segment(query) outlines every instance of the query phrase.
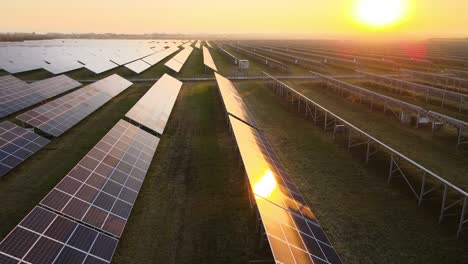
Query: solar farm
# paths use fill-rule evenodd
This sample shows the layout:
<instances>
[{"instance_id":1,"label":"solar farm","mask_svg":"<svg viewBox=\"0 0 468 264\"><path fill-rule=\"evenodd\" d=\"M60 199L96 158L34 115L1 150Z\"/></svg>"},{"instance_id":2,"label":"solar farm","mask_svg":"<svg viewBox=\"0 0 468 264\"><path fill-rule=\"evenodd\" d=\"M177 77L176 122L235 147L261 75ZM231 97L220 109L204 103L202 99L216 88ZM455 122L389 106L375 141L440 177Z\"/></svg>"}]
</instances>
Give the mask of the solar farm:
<instances>
[{"instance_id":1,"label":"solar farm","mask_svg":"<svg viewBox=\"0 0 468 264\"><path fill-rule=\"evenodd\" d=\"M468 263L468 42L443 40L426 41L424 49L403 49L397 45L379 45L334 41L140 39L55 39L0 43L0 251L0 263L326 263Z\"/></svg>"}]
</instances>

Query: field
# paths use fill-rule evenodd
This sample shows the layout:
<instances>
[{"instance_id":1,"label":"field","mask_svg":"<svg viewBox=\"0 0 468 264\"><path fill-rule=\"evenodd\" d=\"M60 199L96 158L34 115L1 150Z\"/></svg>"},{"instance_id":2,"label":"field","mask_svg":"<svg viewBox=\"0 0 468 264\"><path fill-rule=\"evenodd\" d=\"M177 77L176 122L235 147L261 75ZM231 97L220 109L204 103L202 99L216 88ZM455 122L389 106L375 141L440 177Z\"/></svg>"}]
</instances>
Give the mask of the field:
<instances>
[{"instance_id":1,"label":"field","mask_svg":"<svg viewBox=\"0 0 468 264\"><path fill-rule=\"evenodd\" d=\"M245 263L255 260L271 259L259 245L254 212L250 207L248 193L243 179L245 170L239 164L239 155L227 124L215 81L186 81L182 89L125 230L112 263ZM235 83L238 90L314 212L344 263L468 263L468 236L456 237L456 218L448 217L440 225L437 220L439 200L429 201L420 207L404 183L398 179L387 185L386 176L388 164L382 160L366 165L358 150L350 152L297 112L296 108L264 86L261 81L240 81ZM82 68L66 75L78 80L97 80L114 73L138 82L40 151L0 180L0 241L125 114L151 86L155 81L140 81L159 78L166 72L176 77L213 77L212 73L205 72L201 50L195 49L180 74L172 74L164 64L167 59L139 75L123 67L98 75ZM454 131L446 129L433 136L429 128L416 129L403 124L380 111L370 111L368 107L355 103L312 81L298 80L287 82L294 88L359 127L464 189L468 189L466 148L455 149ZM211 49L213 58L221 74L228 76L242 75L235 66L218 51ZM403 95L394 95L382 88L363 82L351 81L356 84L421 106L426 105L422 99ZM251 60L251 68L247 75L256 76L264 71L278 76L285 73ZM35 80L50 77L46 71L34 71L16 75L25 80ZM431 106L436 110L468 121L468 113ZM331 75L353 74L353 71L331 67L320 72ZM289 75L310 75L309 70L291 64ZM228 50L241 59L244 55L233 49ZM0 121L8 120L15 121L15 114Z\"/></svg>"}]
</instances>

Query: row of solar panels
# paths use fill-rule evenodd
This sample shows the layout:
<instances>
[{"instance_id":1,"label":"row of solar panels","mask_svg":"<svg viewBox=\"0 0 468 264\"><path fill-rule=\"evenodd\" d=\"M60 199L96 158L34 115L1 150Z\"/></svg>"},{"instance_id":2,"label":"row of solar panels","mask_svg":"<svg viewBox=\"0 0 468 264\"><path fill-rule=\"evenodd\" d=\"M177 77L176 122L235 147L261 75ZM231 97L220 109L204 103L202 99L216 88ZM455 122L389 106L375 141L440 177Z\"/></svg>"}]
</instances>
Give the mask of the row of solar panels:
<instances>
[{"instance_id":1,"label":"row of solar panels","mask_svg":"<svg viewBox=\"0 0 468 264\"><path fill-rule=\"evenodd\" d=\"M3 69L10 73L15 73L28 71L42 68L54 74L58 74L82 68L84 67L97 74L104 72L160 52L167 48L178 47L188 41L136 40L132 41L110 40L55 40L49 41L13 42L0 47L0 69Z\"/></svg>"},{"instance_id":2,"label":"row of solar panels","mask_svg":"<svg viewBox=\"0 0 468 264\"><path fill-rule=\"evenodd\" d=\"M0 118L4 117L11 114L56 96L81 86L82 84L64 75L62 75L35 82L29 84L11 75L0 76Z\"/></svg>"},{"instance_id":3,"label":"row of solar panels","mask_svg":"<svg viewBox=\"0 0 468 264\"><path fill-rule=\"evenodd\" d=\"M204 65L214 71L217 72L218 70L214 61L208 48L204 46L203 47L203 55Z\"/></svg>"},{"instance_id":4,"label":"row of solar panels","mask_svg":"<svg viewBox=\"0 0 468 264\"><path fill-rule=\"evenodd\" d=\"M421 124L426 124L431 123L433 128L434 133L436 126L444 125L446 124L451 126L457 130L457 145L468 143L461 138L468 128L468 123L464 121L433 111L427 110L425 108L397 99L393 97L384 95L353 84L348 83L337 79L314 72L310 72L317 76L325 83L341 90L341 89L358 96L360 98L366 98L371 101L371 108L373 108L374 101L380 101L384 106L384 112L389 109L395 113L398 113L398 118L403 122L405 115L413 116L416 117L416 128Z\"/></svg>"},{"instance_id":5,"label":"row of solar panels","mask_svg":"<svg viewBox=\"0 0 468 264\"><path fill-rule=\"evenodd\" d=\"M136 61L130 63L125 65L125 67L129 69L138 74L146 70L152 66L163 60L167 57L178 51L180 49L177 47L170 47L172 48L164 49L156 53Z\"/></svg>"},{"instance_id":6,"label":"row of solar panels","mask_svg":"<svg viewBox=\"0 0 468 264\"><path fill-rule=\"evenodd\" d=\"M43 132L55 137L59 136L88 116L103 105L132 85L132 83L117 75L113 75L72 92L19 115L17 119ZM0 123L1 128L0 133L0 178L46 145L50 141L27 129L17 126L10 122ZM54 96L58 93L77 87L81 84L65 76L54 77L46 80L31 84L36 90L30 89L28 84L24 83L11 76L7 76L7 80L14 80L7 83L0 82L1 91L15 91L29 90L37 97L24 96L20 93L16 98L10 94L2 104L2 109L8 109L5 115L25 108ZM11 84L21 84L16 86Z\"/></svg>"},{"instance_id":7,"label":"row of solar panels","mask_svg":"<svg viewBox=\"0 0 468 264\"><path fill-rule=\"evenodd\" d=\"M313 213L269 143L261 131L257 129L257 125L244 102L238 93L232 82L220 75L215 73L220 95L222 99L245 170L263 226L263 236L268 241L276 263L341 263L340 259L318 223Z\"/></svg>"},{"instance_id":8,"label":"row of solar panels","mask_svg":"<svg viewBox=\"0 0 468 264\"><path fill-rule=\"evenodd\" d=\"M124 120L120 120L94 147L13 230L0 244L0 263L110 263L136 200L160 140L158 137ZM154 128L153 132L163 132L181 87L182 83L166 74L148 91L126 115L129 119L148 128Z\"/></svg>"},{"instance_id":9,"label":"row of solar panels","mask_svg":"<svg viewBox=\"0 0 468 264\"><path fill-rule=\"evenodd\" d=\"M172 58L172 59L165 63L165 66L169 67L169 68L178 73L182 68L186 62L193 51L193 48L190 46L186 46L186 47Z\"/></svg>"}]
</instances>

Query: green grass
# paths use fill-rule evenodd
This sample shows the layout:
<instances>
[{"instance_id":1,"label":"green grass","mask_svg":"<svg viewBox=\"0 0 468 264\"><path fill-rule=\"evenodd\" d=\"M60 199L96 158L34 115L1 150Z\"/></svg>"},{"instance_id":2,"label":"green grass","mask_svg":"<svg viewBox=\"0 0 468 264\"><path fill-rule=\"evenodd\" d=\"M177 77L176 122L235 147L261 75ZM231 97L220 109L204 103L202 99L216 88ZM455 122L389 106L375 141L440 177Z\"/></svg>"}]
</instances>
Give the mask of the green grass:
<instances>
[{"instance_id":1,"label":"green grass","mask_svg":"<svg viewBox=\"0 0 468 264\"><path fill-rule=\"evenodd\" d=\"M202 49L200 49L194 48L193 52L192 53L184 65L179 73L175 75L172 76L177 77L212 77L213 75L214 74L207 72L206 74L204 71L203 54Z\"/></svg>"},{"instance_id":2,"label":"green grass","mask_svg":"<svg viewBox=\"0 0 468 264\"><path fill-rule=\"evenodd\" d=\"M260 126L276 148L281 159L313 210L322 226L345 263L464 263L468 262L467 239L456 240L456 227L450 223L438 224L432 207L418 207L414 197L409 194L406 186L396 184L386 185L386 176L374 168L363 164L362 159L334 143L330 136L324 135L321 129L301 117L295 107L257 83L242 82L236 85L253 112Z\"/></svg>"},{"instance_id":3,"label":"green grass","mask_svg":"<svg viewBox=\"0 0 468 264\"><path fill-rule=\"evenodd\" d=\"M246 263L253 255L257 244L254 227L254 218L249 206L247 191L242 183L242 169L238 164L238 157L226 123L215 85L204 83L200 84L186 84L182 90L172 114L169 124L163 136L141 191L112 263Z\"/></svg>"}]
</instances>

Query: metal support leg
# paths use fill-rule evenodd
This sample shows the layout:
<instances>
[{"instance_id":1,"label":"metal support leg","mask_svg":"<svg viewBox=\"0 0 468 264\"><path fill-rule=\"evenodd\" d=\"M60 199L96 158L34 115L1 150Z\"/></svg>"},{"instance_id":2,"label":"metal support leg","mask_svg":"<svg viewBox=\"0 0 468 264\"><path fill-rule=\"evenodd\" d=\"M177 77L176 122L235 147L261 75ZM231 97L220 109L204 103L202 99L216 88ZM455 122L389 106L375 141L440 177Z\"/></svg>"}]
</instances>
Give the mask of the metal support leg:
<instances>
[{"instance_id":1,"label":"metal support leg","mask_svg":"<svg viewBox=\"0 0 468 264\"><path fill-rule=\"evenodd\" d=\"M422 182L421 187L418 204L418 206L422 206L421 205L423 198L425 189L426 177L427 177L426 173L424 173L422 178Z\"/></svg>"},{"instance_id":2,"label":"metal support leg","mask_svg":"<svg viewBox=\"0 0 468 264\"><path fill-rule=\"evenodd\" d=\"M439 218L439 223L441 223L443 219L445 209L446 197L447 199L448 186L446 185L444 185L444 189L442 199L441 210Z\"/></svg>"},{"instance_id":3,"label":"metal support leg","mask_svg":"<svg viewBox=\"0 0 468 264\"><path fill-rule=\"evenodd\" d=\"M389 184L391 180L393 172L393 168L394 158L392 154L390 157L390 164L389 173L387 181L388 185Z\"/></svg>"},{"instance_id":4,"label":"metal support leg","mask_svg":"<svg viewBox=\"0 0 468 264\"><path fill-rule=\"evenodd\" d=\"M466 222L465 219L465 212L467 204L467 197L465 197L464 200L462 207L462 211L461 212L459 226L457 232L457 237L459 237L463 228L464 223Z\"/></svg>"}]
</instances>

